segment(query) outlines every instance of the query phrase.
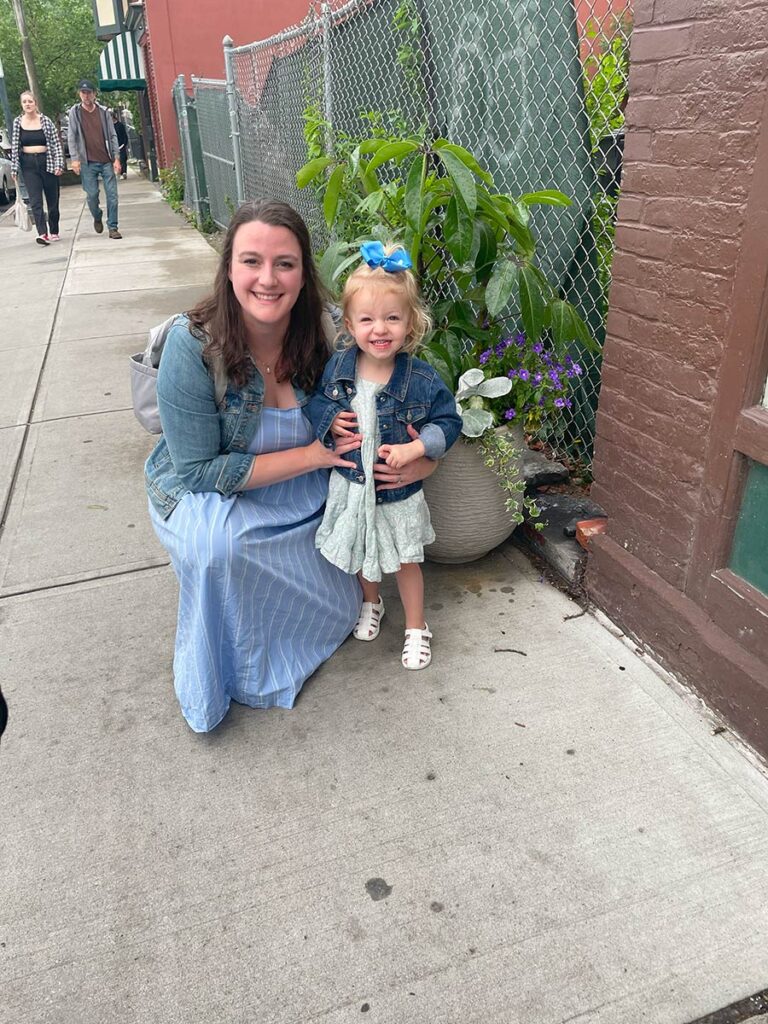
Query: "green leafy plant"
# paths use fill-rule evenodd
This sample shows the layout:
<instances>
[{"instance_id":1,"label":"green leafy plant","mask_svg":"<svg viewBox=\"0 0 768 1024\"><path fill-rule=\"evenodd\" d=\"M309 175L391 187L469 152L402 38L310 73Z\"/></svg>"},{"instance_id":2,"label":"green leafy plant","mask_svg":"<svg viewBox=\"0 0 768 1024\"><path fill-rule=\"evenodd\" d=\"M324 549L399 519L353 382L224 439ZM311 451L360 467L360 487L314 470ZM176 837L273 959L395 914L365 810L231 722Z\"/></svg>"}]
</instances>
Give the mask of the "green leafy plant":
<instances>
[{"instance_id":1,"label":"green leafy plant","mask_svg":"<svg viewBox=\"0 0 768 1024\"><path fill-rule=\"evenodd\" d=\"M571 201L560 191L544 190L516 197L494 190L492 178L469 151L442 138L430 143L423 136L346 139L344 148L308 161L297 173L298 188L315 187L321 199L327 225L337 236L321 258L320 271L327 285L337 287L351 266L359 261L360 242L373 238L401 243L408 250L434 315L435 327L425 339L421 353L455 393L461 375L484 362L483 353L496 350L519 323L527 343L559 354L574 339L594 350L595 343L575 309L563 299L538 266L531 211L536 205L569 206ZM480 396L494 423L506 412L488 396ZM513 367L499 366L504 373Z\"/></svg>"},{"instance_id":2,"label":"green leafy plant","mask_svg":"<svg viewBox=\"0 0 768 1024\"><path fill-rule=\"evenodd\" d=\"M178 212L183 208L185 185L183 166L181 160L177 159L173 164L166 168L160 168L159 175L162 191L164 197L174 211Z\"/></svg>"},{"instance_id":3,"label":"green leafy plant","mask_svg":"<svg viewBox=\"0 0 768 1024\"><path fill-rule=\"evenodd\" d=\"M505 376L486 379L483 370L476 368L470 368L459 378L457 391L455 397L458 411L462 418L462 435L469 437L479 437L494 424L493 414L485 407L484 399L501 397L511 391L512 381Z\"/></svg>"},{"instance_id":4,"label":"green leafy plant","mask_svg":"<svg viewBox=\"0 0 768 1024\"><path fill-rule=\"evenodd\" d=\"M406 86L415 103L421 117L425 118L426 98L423 72L422 27L420 14L414 0L402 0L393 16L392 23L393 29L399 40L397 52L397 62L402 72Z\"/></svg>"},{"instance_id":5,"label":"green leafy plant","mask_svg":"<svg viewBox=\"0 0 768 1024\"><path fill-rule=\"evenodd\" d=\"M624 124L624 109L628 95L630 23L628 19L617 19L610 34L593 26L588 33L593 40L593 50L584 63L584 95L589 124L591 148L599 179L604 177L609 168L604 167L601 147L606 139L617 136ZM603 316L607 316L612 262L615 245L615 227L619 190L605 190L602 186L595 197L592 225L597 251L597 268L601 287Z\"/></svg>"},{"instance_id":6,"label":"green leafy plant","mask_svg":"<svg viewBox=\"0 0 768 1024\"><path fill-rule=\"evenodd\" d=\"M491 430L482 435L479 446L485 465L494 472L507 496L505 506L514 524L519 525L526 518L538 532L543 529L544 523L540 521L541 511L534 498L525 493L525 481L520 471L520 450L511 436L498 430Z\"/></svg>"}]
</instances>

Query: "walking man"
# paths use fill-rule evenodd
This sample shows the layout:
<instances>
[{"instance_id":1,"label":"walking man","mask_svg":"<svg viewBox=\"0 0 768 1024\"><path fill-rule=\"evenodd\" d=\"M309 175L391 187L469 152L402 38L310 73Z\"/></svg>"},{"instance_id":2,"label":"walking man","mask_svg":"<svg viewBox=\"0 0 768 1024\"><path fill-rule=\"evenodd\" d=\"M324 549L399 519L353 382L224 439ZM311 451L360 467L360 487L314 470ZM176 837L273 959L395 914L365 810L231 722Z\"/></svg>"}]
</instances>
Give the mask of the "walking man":
<instances>
[{"instance_id":1,"label":"walking man","mask_svg":"<svg viewBox=\"0 0 768 1024\"><path fill-rule=\"evenodd\" d=\"M118 229L118 210L117 177L121 170L118 139L107 108L97 103L95 99L95 88L91 81L84 79L77 84L81 103L70 108L68 115L68 142L72 169L81 176L82 186L85 192L95 231L103 233L103 215L99 200L99 176L103 180L106 202L109 237L113 239L123 238Z\"/></svg>"}]
</instances>

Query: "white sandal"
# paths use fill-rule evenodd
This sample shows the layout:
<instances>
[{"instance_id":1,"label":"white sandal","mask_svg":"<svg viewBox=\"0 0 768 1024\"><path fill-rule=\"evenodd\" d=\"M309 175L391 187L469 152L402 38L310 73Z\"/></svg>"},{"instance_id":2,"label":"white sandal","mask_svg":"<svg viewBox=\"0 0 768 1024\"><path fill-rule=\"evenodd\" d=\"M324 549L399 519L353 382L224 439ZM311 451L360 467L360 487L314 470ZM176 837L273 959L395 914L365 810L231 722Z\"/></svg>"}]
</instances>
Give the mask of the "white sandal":
<instances>
[{"instance_id":1,"label":"white sandal","mask_svg":"<svg viewBox=\"0 0 768 1024\"><path fill-rule=\"evenodd\" d=\"M378 603L363 601L360 614L352 633L356 639L363 641L372 641L378 637L380 630L380 623L385 611L383 600L380 595Z\"/></svg>"},{"instance_id":2,"label":"white sandal","mask_svg":"<svg viewBox=\"0 0 768 1024\"><path fill-rule=\"evenodd\" d=\"M405 629L405 640L401 659L403 667L409 670L419 670L427 667L431 661L431 646L430 641L433 636L425 622L425 629Z\"/></svg>"}]
</instances>

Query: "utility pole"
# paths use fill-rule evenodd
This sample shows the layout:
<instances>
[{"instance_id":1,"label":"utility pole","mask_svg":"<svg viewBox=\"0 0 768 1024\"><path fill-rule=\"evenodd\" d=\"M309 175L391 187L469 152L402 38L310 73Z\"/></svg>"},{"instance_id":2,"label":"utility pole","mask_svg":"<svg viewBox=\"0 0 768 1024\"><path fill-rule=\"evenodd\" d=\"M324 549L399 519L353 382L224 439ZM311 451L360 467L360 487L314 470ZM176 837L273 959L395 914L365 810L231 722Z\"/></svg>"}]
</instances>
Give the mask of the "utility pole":
<instances>
[{"instance_id":1,"label":"utility pole","mask_svg":"<svg viewBox=\"0 0 768 1024\"><path fill-rule=\"evenodd\" d=\"M27 31L23 4L23 0L12 0L15 18L21 39L22 53L26 71L28 83L39 109L41 108L41 94L37 78L36 69Z\"/></svg>"}]
</instances>

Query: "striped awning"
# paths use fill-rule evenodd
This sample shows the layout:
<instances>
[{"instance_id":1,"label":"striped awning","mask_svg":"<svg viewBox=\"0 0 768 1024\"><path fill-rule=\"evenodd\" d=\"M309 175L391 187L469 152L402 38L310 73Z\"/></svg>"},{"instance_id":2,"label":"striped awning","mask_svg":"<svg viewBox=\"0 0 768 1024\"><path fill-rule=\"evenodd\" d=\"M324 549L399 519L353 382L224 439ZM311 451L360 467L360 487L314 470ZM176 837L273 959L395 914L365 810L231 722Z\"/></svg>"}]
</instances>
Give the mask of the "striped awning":
<instances>
[{"instance_id":1,"label":"striped awning","mask_svg":"<svg viewBox=\"0 0 768 1024\"><path fill-rule=\"evenodd\" d=\"M143 55L132 32L127 31L110 40L103 49L99 62L99 86L101 91L131 90L146 89L146 84Z\"/></svg>"}]
</instances>

